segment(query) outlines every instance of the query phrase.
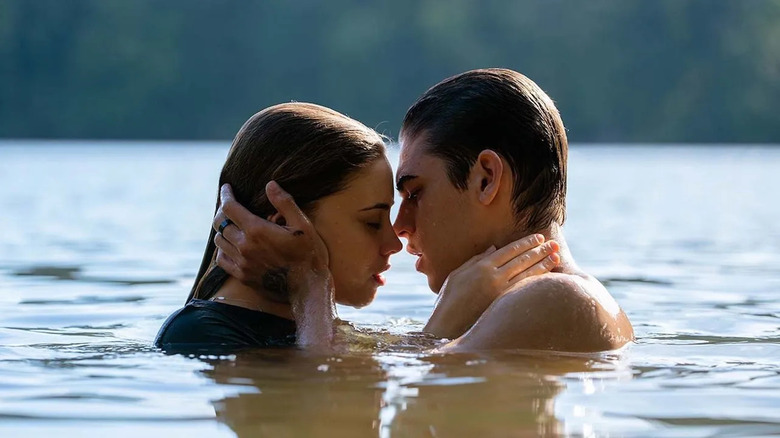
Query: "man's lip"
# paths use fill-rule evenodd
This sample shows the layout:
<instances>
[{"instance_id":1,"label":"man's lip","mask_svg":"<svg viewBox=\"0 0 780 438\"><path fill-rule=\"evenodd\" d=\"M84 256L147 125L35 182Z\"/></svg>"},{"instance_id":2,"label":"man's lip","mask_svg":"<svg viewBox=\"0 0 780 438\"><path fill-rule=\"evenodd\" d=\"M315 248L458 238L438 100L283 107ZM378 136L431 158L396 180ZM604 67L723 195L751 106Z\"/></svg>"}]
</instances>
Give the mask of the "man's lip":
<instances>
[{"instance_id":1,"label":"man's lip","mask_svg":"<svg viewBox=\"0 0 780 438\"><path fill-rule=\"evenodd\" d=\"M419 250L417 245L413 244L409 242L406 246L406 251L410 254L416 256L422 256L422 251Z\"/></svg>"},{"instance_id":2,"label":"man's lip","mask_svg":"<svg viewBox=\"0 0 780 438\"><path fill-rule=\"evenodd\" d=\"M422 255L419 255L415 263L415 268L418 272L422 272L422 266L421 268L422 262Z\"/></svg>"}]
</instances>

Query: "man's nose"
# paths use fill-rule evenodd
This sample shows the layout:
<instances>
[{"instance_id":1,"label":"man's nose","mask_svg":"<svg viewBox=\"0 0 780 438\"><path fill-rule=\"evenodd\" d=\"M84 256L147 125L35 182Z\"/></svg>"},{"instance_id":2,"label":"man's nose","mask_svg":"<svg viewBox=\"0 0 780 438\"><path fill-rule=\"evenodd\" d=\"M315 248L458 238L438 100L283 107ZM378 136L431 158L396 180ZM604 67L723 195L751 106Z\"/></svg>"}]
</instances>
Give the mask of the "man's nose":
<instances>
[{"instance_id":1,"label":"man's nose","mask_svg":"<svg viewBox=\"0 0 780 438\"><path fill-rule=\"evenodd\" d=\"M405 206L401 205L398 211L397 217L393 223L393 228L398 237L409 239L409 235L414 233L414 224L413 217Z\"/></svg>"}]
</instances>

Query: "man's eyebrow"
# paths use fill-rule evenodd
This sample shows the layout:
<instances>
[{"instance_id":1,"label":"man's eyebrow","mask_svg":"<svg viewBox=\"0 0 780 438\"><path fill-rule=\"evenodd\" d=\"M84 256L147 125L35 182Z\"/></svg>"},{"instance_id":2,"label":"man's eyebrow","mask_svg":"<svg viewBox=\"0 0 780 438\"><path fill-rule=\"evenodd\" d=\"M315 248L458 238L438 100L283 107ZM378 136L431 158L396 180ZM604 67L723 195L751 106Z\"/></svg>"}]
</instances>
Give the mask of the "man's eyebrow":
<instances>
[{"instance_id":1,"label":"man's eyebrow","mask_svg":"<svg viewBox=\"0 0 780 438\"><path fill-rule=\"evenodd\" d=\"M408 175L404 175L399 178L396 184L396 189L397 191L402 192L404 188L405 182L409 181L418 177L417 175L413 175L407 174Z\"/></svg>"},{"instance_id":2,"label":"man's eyebrow","mask_svg":"<svg viewBox=\"0 0 780 438\"><path fill-rule=\"evenodd\" d=\"M388 210L390 210L391 204L385 203L377 203L377 204L364 208L358 211L367 211L375 209Z\"/></svg>"}]
</instances>

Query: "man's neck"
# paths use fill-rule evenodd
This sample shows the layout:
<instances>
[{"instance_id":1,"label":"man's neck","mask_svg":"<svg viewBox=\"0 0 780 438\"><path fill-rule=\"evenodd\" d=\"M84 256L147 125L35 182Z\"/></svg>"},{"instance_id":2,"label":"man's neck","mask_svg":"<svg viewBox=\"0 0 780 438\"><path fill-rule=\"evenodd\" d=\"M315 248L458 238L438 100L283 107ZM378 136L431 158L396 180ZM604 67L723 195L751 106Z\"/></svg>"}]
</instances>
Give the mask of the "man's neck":
<instances>
[{"instance_id":1,"label":"man's neck","mask_svg":"<svg viewBox=\"0 0 780 438\"><path fill-rule=\"evenodd\" d=\"M558 253L560 257L560 263L552 272L557 272L571 274L578 274L582 272L576 263L571 253L567 243L561 226L554 222L552 225L543 230L535 232L544 235L546 241L553 240L557 242L560 248ZM509 233L506 238L501 240L496 246L498 247L506 245L513 241L534 233L527 231L515 231Z\"/></svg>"}]
</instances>

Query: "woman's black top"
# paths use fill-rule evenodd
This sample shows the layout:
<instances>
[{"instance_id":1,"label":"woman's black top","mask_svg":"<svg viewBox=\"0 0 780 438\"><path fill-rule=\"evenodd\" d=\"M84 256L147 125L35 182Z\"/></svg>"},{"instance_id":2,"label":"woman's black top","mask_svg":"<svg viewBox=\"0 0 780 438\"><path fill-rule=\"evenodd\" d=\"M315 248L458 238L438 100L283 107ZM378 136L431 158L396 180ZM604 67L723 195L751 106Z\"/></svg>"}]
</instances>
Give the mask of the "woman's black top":
<instances>
[{"instance_id":1,"label":"woman's black top","mask_svg":"<svg viewBox=\"0 0 780 438\"><path fill-rule=\"evenodd\" d=\"M155 345L169 353L183 353L222 354L247 348L270 347L286 347L295 345L295 335L296 327L294 321L274 315L237 306L207 300L193 299L186 305L169 316L160 329L154 342Z\"/></svg>"}]
</instances>

